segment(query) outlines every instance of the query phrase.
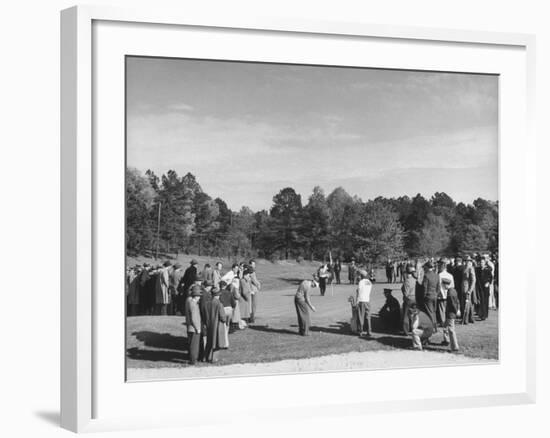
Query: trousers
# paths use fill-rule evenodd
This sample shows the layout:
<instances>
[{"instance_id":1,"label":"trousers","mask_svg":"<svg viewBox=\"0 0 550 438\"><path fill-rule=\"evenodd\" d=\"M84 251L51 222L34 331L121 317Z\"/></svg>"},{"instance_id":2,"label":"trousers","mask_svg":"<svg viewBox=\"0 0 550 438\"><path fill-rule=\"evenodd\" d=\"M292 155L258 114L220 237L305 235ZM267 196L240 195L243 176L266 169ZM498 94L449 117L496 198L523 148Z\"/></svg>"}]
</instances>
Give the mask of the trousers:
<instances>
[{"instance_id":1,"label":"trousers","mask_svg":"<svg viewBox=\"0 0 550 438\"><path fill-rule=\"evenodd\" d=\"M455 318L447 318L445 321L443 333L444 339L447 343L450 343L451 350L455 351L459 349L459 347L455 327Z\"/></svg>"},{"instance_id":2,"label":"trousers","mask_svg":"<svg viewBox=\"0 0 550 438\"><path fill-rule=\"evenodd\" d=\"M366 330L367 335L371 336L371 325L370 306L370 302L357 302L358 318L358 324L359 332L363 334Z\"/></svg>"},{"instance_id":3,"label":"trousers","mask_svg":"<svg viewBox=\"0 0 550 438\"><path fill-rule=\"evenodd\" d=\"M299 331L300 335L307 336L309 335L310 321L309 308L307 304L304 300L295 299L295 306L297 314L298 323Z\"/></svg>"},{"instance_id":4,"label":"trousers","mask_svg":"<svg viewBox=\"0 0 550 438\"><path fill-rule=\"evenodd\" d=\"M189 354L190 364L194 364L197 362L199 354L200 343L201 335L197 333L189 333L188 331L188 350Z\"/></svg>"}]
</instances>

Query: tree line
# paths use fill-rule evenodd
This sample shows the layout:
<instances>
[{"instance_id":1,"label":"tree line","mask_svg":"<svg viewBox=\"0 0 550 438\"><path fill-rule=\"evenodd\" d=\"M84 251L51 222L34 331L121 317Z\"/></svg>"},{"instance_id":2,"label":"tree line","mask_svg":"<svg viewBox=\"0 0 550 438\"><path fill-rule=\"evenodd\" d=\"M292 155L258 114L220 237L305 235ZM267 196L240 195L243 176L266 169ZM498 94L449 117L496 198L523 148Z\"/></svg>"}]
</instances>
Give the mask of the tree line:
<instances>
[{"instance_id":1,"label":"tree line","mask_svg":"<svg viewBox=\"0 0 550 438\"><path fill-rule=\"evenodd\" d=\"M498 202L477 198L472 204L456 203L447 193L437 192L427 200L420 193L413 197L403 196L396 198L379 197L365 201L348 193L340 186L327 195L320 186L316 186L306 202L291 186L284 188L274 195L270 209L255 212L244 206L238 211L231 211L223 199L213 198L203 191L194 175L188 173L181 178L173 169L159 177L149 170L143 174L136 169L128 168L126 182L126 239L127 251L132 254L166 252L202 254L221 257L260 257L273 260L284 259L296 259L327 260L329 250L333 256L346 260L353 257L361 261L379 262L387 258L414 258L418 256L437 256L498 250Z\"/></svg>"}]
</instances>

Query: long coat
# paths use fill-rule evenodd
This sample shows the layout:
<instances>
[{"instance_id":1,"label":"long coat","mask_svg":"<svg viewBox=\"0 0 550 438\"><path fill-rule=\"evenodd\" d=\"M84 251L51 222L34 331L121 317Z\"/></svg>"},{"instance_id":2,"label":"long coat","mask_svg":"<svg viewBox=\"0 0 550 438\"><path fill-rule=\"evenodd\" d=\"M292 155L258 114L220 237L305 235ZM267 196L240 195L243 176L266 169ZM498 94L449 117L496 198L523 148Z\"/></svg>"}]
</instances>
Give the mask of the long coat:
<instances>
[{"instance_id":1,"label":"long coat","mask_svg":"<svg viewBox=\"0 0 550 438\"><path fill-rule=\"evenodd\" d=\"M170 282L168 268L164 268L159 271L156 281L155 294L155 300L156 304L170 304L170 299L169 286Z\"/></svg>"},{"instance_id":2,"label":"long coat","mask_svg":"<svg viewBox=\"0 0 550 438\"><path fill-rule=\"evenodd\" d=\"M206 324L207 340L205 354L206 361L212 361L214 351L219 348L225 347L225 345L220 345L220 325L224 323L226 318L224 308L218 297L214 297L209 301L206 314L207 320L202 322Z\"/></svg>"},{"instance_id":3,"label":"long coat","mask_svg":"<svg viewBox=\"0 0 550 438\"><path fill-rule=\"evenodd\" d=\"M240 290L239 307L241 319L249 318L251 313L251 300L252 286L251 281L244 278L240 280Z\"/></svg>"}]
</instances>

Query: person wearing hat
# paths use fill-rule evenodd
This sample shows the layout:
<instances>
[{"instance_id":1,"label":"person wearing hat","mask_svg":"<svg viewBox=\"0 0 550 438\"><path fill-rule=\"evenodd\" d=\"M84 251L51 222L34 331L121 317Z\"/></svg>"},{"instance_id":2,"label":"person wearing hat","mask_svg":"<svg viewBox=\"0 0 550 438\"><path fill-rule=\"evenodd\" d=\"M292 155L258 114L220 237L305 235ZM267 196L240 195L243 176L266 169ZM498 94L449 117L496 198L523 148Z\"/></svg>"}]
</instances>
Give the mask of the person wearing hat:
<instances>
[{"instance_id":1,"label":"person wearing hat","mask_svg":"<svg viewBox=\"0 0 550 438\"><path fill-rule=\"evenodd\" d=\"M398 301L392 294L392 289L388 288L384 288L384 295L386 300L383 306L379 311L378 314L384 327L390 330L399 330L402 323L401 313L400 309L400 305Z\"/></svg>"},{"instance_id":2,"label":"person wearing hat","mask_svg":"<svg viewBox=\"0 0 550 438\"><path fill-rule=\"evenodd\" d=\"M486 259L482 258L480 261L480 296L480 302L478 315L481 320L487 319L489 312L489 304L491 293L491 287L493 280L493 271L487 263Z\"/></svg>"},{"instance_id":3,"label":"person wearing hat","mask_svg":"<svg viewBox=\"0 0 550 438\"><path fill-rule=\"evenodd\" d=\"M138 265L128 271L126 279L127 293L127 305L128 303L127 312L128 316L135 316L139 314L139 309L140 281L141 267Z\"/></svg>"},{"instance_id":4,"label":"person wearing hat","mask_svg":"<svg viewBox=\"0 0 550 438\"><path fill-rule=\"evenodd\" d=\"M207 307L207 314L205 323L203 324L206 328L206 342L204 358L207 362L216 362L217 351L221 348L226 348L224 341L224 336L225 328L224 324L226 319L224 307L219 298L221 293L221 288L212 288L210 292L212 295Z\"/></svg>"},{"instance_id":5,"label":"person wearing hat","mask_svg":"<svg viewBox=\"0 0 550 438\"><path fill-rule=\"evenodd\" d=\"M316 310L310 299L311 289L317 287L318 278L315 273L312 280L303 280L298 287L294 299L298 322L299 334L303 336L309 336L310 334L309 329L311 324L309 310L315 312Z\"/></svg>"},{"instance_id":6,"label":"person wearing hat","mask_svg":"<svg viewBox=\"0 0 550 438\"><path fill-rule=\"evenodd\" d=\"M186 270L181 278L180 283L178 287L178 292L181 298L181 302L186 303L187 294L188 294L190 287L196 283L198 274L197 273L197 269L198 261L193 258L190 262L190 266Z\"/></svg>"},{"instance_id":7,"label":"person wearing hat","mask_svg":"<svg viewBox=\"0 0 550 438\"><path fill-rule=\"evenodd\" d=\"M417 281L415 277L416 269L412 264L406 265L405 276L405 280L401 288L402 293L403 297L402 308L402 330L404 334L410 333L411 327L411 322L409 316L409 308L411 304L416 303L416 297Z\"/></svg>"},{"instance_id":8,"label":"person wearing hat","mask_svg":"<svg viewBox=\"0 0 550 438\"><path fill-rule=\"evenodd\" d=\"M438 277L439 281L437 287L436 317L438 324L443 326L445 322L445 316L446 300L447 298L446 293L446 289L442 287L442 280L444 279L448 280L451 288L455 287L454 283L454 279L452 275L447 271L447 260L441 257L438 261Z\"/></svg>"},{"instance_id":9,"label":"person wearing hat","mask_svg":"<svg viewBox=\"0 0 550 438\"><path fill-rule=\"evenodd\" d=\"M360 280L357 287L356 292L357 313L359 334L360 337L366 336L370 338L372 336L371 329L370 302L370 296L372 288L372 284L368 278L368 274L364 269L359 271Z\"/></svg>"},{"instance_id":10,"label":"person wearing hat","mask_svg":"<svg viewBox=\"0 0 550 438\"><path fill-rule=\"evenodd\" d=\"M167 315L168 304L170 303L169 284L169 271L171 267L172 263L170 261L166 261L161 265L157 269L157 274L155 286L155 305L156 309L155 313L158 315Z\"/></svg>"},{"instance_id":11,"label":"person wearing hat","mask_svg":"<svg viewBox=\"0 0 550 438\"><path fill-rule=\"evenodd\" d=\"M207 359L205 354L206 350L207 338L207 324L209 316L210 306L210 302L212 298L210 291L211 288L207 288L202 285L197 281L191 288L191 290L199 288L201 295L199 306L201 317L202 324L201 331L201 339L199 353L199 360L203 362Z\"/></svg>"},{"instance_id":12,"label":"person wearing hat","mask_svg":"<svg viewBox=\"0 0 550 438\"><path fill-rule=\"evenodd\" d=\"M169 315L176 315L178 308L179 310L182 306L178 304L179 297L178 296L177 288L181 279L183 275L182 266L181 264L176 262L169 273L169 290L170 296Z\"/></svg>"},{"instance_id":13,"label":"person wearing hat","mask_svg":"<svg viewBox=\"0 0 550 438\"><path fill-rule=\"evenodd\" d=\"M462 288L464 296L464 311L462 314L462 324L466 325L469 323L474 323L473 314L473 305L476 301L476 276L473 264L473 259L468 255L465 259L466 266L463 273L462 284Z\"/></svg>"},{"instance_id":14,"label":"person wearing hat","mask_svg":"<svg viewBox=\"0 0 550 438\"><path fill-rule=\"evenodd\" d=\"M428 343L430 338L434 332L434 327L433 322L429 315L424 311L418 308L416 303L412 303L408 309L409 317L411 320L411 328L412 348L415 350L422 350L424 345Z\"/></svg>"},{"instance_id":15,"label":"person wearing hat","mask_svg":"<svg viewBox=\"0 0 550 438\"><path fill-rule=\"evenodd\" d=\"M242 277L239 282L240 282L240 290L239 307L241 319L248 325L250 321L251 313L251 296L252 294L251 271L247 268L242 271ZM240 325L243 326L242 322Z\"/></svg>"},{"instance_id":16,"label":"person wearing hat","mask_svg":"<svg viewBox=\"0 0 550 438\"><path fill-rule=\"evenodd\" d=\"M462 287L464 282L462 281L465 267L463 263L463 260L461 256L456 256L452 268L451 273L453 277L455 288L457 292L460 305L460 310L462 314L464 311L464 292Z\"/></svg>"},{"instance_id":17,"label":"person wearing hat","mask_svg":"<svg viewBox=\"0 0 550 438\"><path fill-rule=\"evenodd\" d=\"M434 331L437 331L436 310L437 291L439 282L438 275L434 271L434 267L433 262L430 260L424 264L424 276L422 285L423 287L423 309L432 320L434 327Z\"/></svg>"},{"instance_id":18,"label":"person wearing hat","mask_svg":"<svg viewBox=\"0 0 550 438\"><path fill-rule=\"evenodd\" d=\"M190 291L189 296L185 305L185 314L187 331L188 349L190 364L194 365L197 361L199 357L202 324L199 306L199 302L201 295L201 288L198 286L194 286Z\"/></svg>"},{"instance_id":19,"label":"person wearing hat","mask_svg":"<svg viewBox=\"0 0 550 438\"><path fill-rule=\"evenodd\" d=\"M455 327L455 321L457 317L460 317L460 305L457 293L452 284L452 280L448 278L443 278L441 281L441 288L446 297L445 304L445 319L443 333L443 340L442 345L450 345L451 351L458 351L459 347Z\"/></svg>"}]
</instances>

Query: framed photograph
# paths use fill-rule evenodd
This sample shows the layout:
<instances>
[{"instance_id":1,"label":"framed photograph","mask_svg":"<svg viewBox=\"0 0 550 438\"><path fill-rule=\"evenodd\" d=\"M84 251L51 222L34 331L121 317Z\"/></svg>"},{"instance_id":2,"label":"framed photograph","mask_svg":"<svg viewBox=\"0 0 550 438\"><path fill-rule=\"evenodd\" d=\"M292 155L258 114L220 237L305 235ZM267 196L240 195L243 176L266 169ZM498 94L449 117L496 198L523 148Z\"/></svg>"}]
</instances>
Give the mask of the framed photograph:
<instances>
[{"instance_id":1,"label":"framed photograph","mask_svg":"<svg viewBox=\"0 0 550 438\"><path fill-rule=\"evenodd\" d=\"M524 264L523 281L517 282L515 258L532 252L535 243L534 150L532 135L534 37L526 35L286 19L208 16L76 6L61 13L62 155L62 371L61 426L77 432L201 424L212 419L202 408L214 394L226 394L228 399L253 399L244 417L272 419L408 410L413 399L426 409L533 402L535 397L534 266ZM215 419L222 424L243 413L239 403L224 402ZM182 405L182 394L191 394L196 403Z\"/></svg>"}]
</instances>

